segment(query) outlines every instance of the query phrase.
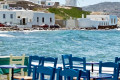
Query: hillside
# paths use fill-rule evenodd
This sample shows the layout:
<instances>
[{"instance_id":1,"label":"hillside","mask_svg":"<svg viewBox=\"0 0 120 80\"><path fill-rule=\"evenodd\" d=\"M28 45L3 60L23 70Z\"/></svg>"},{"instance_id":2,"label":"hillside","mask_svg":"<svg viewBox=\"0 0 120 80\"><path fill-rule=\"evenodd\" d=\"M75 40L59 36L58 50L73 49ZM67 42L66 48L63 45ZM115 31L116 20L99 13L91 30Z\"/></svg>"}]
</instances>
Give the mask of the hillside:
<instances>
[{"instance_id":1,"label":"hillside","mask_svg":"<svg viewBox=\"0 0 120 80\"><path fill-rule=\"evenodd\" d=\"M59 8L49 8L48 11L52 13L55 13L56 17L55 15L56 19L69 19L70 17L75 18L81 18L82 16L82 14L84 14L86 18L86 14L87 15L91 13L87 11L82 11L75 7L70 8L72 9Z\"/></svg>"},{"instance_id":2,"label":"hillside","mask_svg":"<svg viewBox=\"0 0 120 80\"><path fill-rule=\"evenodd\" d=\"M106 12L112 15L118 15L116 16L120 17L120 2L105 2L97 4L84 7L82 9L86 11L91 11L102 12Z\"/></svg>"}]
</instances>

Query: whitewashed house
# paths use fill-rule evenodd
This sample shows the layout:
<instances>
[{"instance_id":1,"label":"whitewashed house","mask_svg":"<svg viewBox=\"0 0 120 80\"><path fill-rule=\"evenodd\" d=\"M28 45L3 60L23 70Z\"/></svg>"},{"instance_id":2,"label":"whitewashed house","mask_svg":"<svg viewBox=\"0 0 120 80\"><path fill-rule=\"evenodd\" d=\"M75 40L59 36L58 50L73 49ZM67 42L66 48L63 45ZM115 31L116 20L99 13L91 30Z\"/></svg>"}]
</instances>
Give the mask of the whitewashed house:
<instances>
[{"instance_id":1,"label":"whitewashed house","mask_svg":"<svg viewBox=\"0 0 120 80\"><path fill-rule=\"evenodd\" d=\"M34 12L32 24L35 25L40 25L44 24L53 25L55 24L55 15L52 13L44 13L38 12Z\"/></svg>"},{"instance_id":2,"label":"whitewashed house","mask_svg":"<svg viewBox=\"0 0 120 80\"><path fill-rule=\"evenodd\" d=\"M107 25L116 25L118 20L117 21L117 16L115 15L87 15L87 19L88 18L94 21L99 21L99 25L104 25L102 26Z\"/></svg>"},{"instance_id":3,"label":"whitewashed house","mask_svg":"<svg viewBox=\"0 0 120 80\"><path fill-rule=\"evenodd\" d=\"M84 18L79 18L78 20L78 24L79 28L83 28L94 27L97 29L101 29L110 28L116 28L117 26L117 21L118 23L117 16L115 15L87 15L86 18L82 17Z\"/></svg>"},{"instance_id":4,"label":"whitewashed house","mask_svg":"<svg viewBox=\"0 0 120 80\"><path fill-rule=\"evenodd\" d=\"M0 2L0 10L5 9L9 9L9 5L7 4L1 4Z\"/></svg>"},{"instance_id":5,"label":"whitewashed house","mask_svg":"<svg viewBox=\"0 0 120 80\"><path fill-rule=\"evenodd\" d=\"M99 23L98 28L102 27L106 28L105 27L107 28L112 27L117 27L117 21L118 23L117 16L115 15L87 15L87 18L93 21L97 21Z\"/></svg>"},{"instance_id":6,"label":"whitewashed house","mask_svg":"<svg viewBox=\"0 0 120 80\"><path fill-rule=\"evenodd\" d=\"M48 6L54 6L55 2L51 1L46 1L45 5Z\"/></svg>"},{"instance_id":7,"label":"whitewashed house","mask_svg":"<svg viewBox=\"0 0 120 80\"><path fill-rule=\"evenodd\" d=\"M52 13L37 12L36 12L29 10L1 10L0 13L0 23L8 23L12 25L17 25L19 27L32 27L32 25L38 25L49 24L47 25L55 24L55 15Z\"/></svg>"},{"instance_id":8,"label":"whitewashed house","mask_svg":"<svg viewBox=\"0 0 120 80\"><path fill-rule=\"evenodd\" d=\"M29 1L39 5L41 5L41 0L29 0Z\"/></svg>"}]
</instances>

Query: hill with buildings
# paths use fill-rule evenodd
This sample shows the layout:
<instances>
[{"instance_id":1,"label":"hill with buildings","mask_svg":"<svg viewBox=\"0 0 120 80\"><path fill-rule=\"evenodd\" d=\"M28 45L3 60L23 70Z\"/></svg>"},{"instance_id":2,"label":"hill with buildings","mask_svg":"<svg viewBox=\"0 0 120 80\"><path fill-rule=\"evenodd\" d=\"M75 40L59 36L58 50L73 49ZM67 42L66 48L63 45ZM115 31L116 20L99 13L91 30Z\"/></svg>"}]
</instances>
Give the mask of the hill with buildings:
<instances>
[{"instance_id":1,"label":"hill with buildings","mask_svg":"<svg viewBox=\"0 0 120 80\"><path fill-rule=\"evenodd\" d=\"M82 14L84 14L86 18L86 15L89 15L90 13L91 12L81 10L80 8L74 7L70 7L68 8L49 8L48 11L52 13L55 13L56 17L55 15L56 19L69 19L70 17L73 18L81 18L82 16Z\"/></svg>"},{"instance_id":2,"label":"hill with buildings","mask_svg":"<svg viewBox=\"0 0 120 80\"><path fill-rule=\"evenodd\" d=\"M105 2L97 4L84 7L82 9L86 11L89 11L94 12L92 11L97 12L105 12L112 15L118 15L116 16L120 17L120 2Z\"/></svg>"}]
</instances>

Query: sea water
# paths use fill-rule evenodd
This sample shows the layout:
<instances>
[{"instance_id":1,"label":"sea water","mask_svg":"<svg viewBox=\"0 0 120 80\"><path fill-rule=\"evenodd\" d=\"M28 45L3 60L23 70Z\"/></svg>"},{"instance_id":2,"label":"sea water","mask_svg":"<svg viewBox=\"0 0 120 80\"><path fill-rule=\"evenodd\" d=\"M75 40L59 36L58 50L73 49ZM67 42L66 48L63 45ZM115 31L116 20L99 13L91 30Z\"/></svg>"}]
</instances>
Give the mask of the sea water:
<instances>
[{"instance_id":1,"label":"sea water","mask_svg":"<svg viewBox=\"0 0 120 80\"><path fill-rule=\"evenodd\" d=\"M50 57L58 57L59 59L59 63L61 63L61 55L64 54L72 54L73 56L80 57L86 57L87 61L96 61L94 62L101 61L114 61L115 56L116 57L120 57L120 31L118 30L95 30L91 31L83 30L84 31L76 30L58 30L54 31L15 31L11 32L3 31L0 32L0 55L3 56L8 56L11 54L16 55L20 56L18 55L26 54L26 56L33 55L43 56Z\"/></svg>"}]
</instances>

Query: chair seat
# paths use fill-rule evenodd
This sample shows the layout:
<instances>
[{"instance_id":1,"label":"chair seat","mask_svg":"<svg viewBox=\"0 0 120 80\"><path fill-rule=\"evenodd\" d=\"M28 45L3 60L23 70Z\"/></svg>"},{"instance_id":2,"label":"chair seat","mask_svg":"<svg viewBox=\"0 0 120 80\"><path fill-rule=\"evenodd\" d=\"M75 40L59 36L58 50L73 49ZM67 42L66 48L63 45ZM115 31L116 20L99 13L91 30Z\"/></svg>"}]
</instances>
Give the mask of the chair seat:
<instances>
[{"instance_id":1,"label":"chair seat","mask_svg":"<svg viewBox=\"0 0 120 80\"><path fill-rule=\"evenodd\" d=\"M30 76L14 76L14 80L15 79L21 80L23 78L25 80L32 80L32 77Z\"/></svg>"}]
</instances>

